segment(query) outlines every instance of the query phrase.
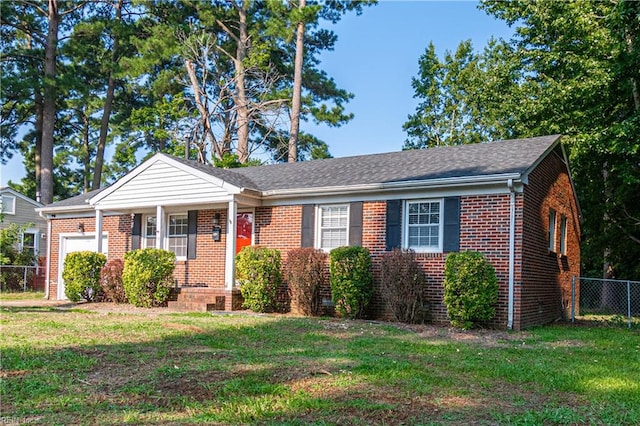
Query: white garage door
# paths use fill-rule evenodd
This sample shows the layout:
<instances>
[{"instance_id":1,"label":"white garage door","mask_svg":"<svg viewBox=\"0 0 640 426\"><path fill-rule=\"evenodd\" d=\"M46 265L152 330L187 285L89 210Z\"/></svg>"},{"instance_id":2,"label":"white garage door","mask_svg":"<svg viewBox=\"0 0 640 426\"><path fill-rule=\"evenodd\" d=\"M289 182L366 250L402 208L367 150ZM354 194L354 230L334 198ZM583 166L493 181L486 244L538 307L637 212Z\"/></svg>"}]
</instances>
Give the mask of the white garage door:
<instances>
[{"instance_id":1,"label":"white garage door","mask_svg":"<svg viewBox=\"0 0 640 426\"><path fill-rule=\"evenodd\" d=\"M64 260L67 254L80 251L96 251L96 243L95 236L86 234L81 236L62 236L60 242L59 265L58 272L59 270L57 297L59 300L66 299L64 283L62 277L62 273L64 264ZM103 234L102 249L104 254L106 255L108 251L108 236Z\"/></svg>"}]
</instances>

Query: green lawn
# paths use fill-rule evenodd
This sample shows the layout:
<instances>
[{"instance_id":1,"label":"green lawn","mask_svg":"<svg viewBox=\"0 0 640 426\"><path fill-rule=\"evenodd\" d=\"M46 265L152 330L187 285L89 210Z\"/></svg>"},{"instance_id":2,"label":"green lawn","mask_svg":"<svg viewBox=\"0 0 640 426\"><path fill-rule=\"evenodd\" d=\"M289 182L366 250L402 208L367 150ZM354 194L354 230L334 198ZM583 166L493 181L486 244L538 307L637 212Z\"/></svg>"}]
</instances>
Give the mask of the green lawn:
<instances>
[{"instance_id":1,"label":"green lawn","mask_svg":"<svg viewBox=\"0 0 640 426\"><path fill-rule=\"evenodd\" d=\"M120 314L46 308L1 308L1 422L18 424L171 425L195 423L218 424L360 425L379 424L479 424L554 425L559 424L640 425L640 336L636 329L575 327L558 325L517 333L485 331L463 332L428 326L405 327L398 325L334 319L312 319L272 316L189 314Z\"/></svg>"},{"instance_id":2,"label":"green lawn","mask_svg":"<svg viewBox=\"0 0 640 426\"><path fill-rule=\"evenodd\" d=\"M0 302L7 301L37 300L44 298L44 292L32 292L0 292Z\"/></svg>"}]
</instances>

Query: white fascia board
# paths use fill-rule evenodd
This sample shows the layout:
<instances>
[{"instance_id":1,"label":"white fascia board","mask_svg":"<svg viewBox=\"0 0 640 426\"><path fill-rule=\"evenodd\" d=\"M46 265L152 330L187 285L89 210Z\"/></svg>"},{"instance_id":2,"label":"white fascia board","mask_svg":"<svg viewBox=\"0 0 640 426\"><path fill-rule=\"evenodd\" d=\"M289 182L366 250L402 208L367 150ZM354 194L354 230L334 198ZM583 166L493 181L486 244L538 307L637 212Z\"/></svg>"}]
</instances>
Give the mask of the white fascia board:
<instances>
[{"instance_id":1,"label":"white fascia board","mask_svg":"<svg viewBox=\"0 0 640 426\"><path fill-rule=\"evenodd\" d=\"M300 196L294 196L286 198L282 197L263 200L263 206L272 206L302 204L319 204L342 203L361 201L384 201L394 199L421 199L440 198L453 196L509 194L509 189L507 185L507 180L496 181L496 182L472 185L460 186L452 186L452 185L436 187L417 186L404 188L382 189L375 191L364 191L344 193L318 194ZM514 184L517 192L522 192L523 184L518 182Z\"/></svg>"},{"instance_id":2,"label":"white fascia board","mask_svg":"<svg viewBox=\"0 0 640 426\"><path fill-rule=\"evenodd\" d=\"M304 189L278 190L263 192L263 201L265 205L279 199L285 199L315 197L347 195L351 200L355 196L371 199L368 194L385 193L388 198L390 193L411 190L426 190L430 191L441 189L459 192L461 188L467 188L489 186L497 184L506 186L509 179L519 183L522 177L519 173L466 177L462 177L411 181L391 182L362 185L327 187Z\"/></svg>"},{"instance_id":3,"label":"white fascia board","mask_svg":"<svg viewBox=\"0 0 640 426\"><path fill-rule=\"evenodd\" d=\"M94 213L94 208L90 206L86 205L74 205L72 206L48 207L45 206L40 208L35 209L35 211L42 215L49 216L57 216L61 214L70 214L77 213L79 218L80 216L86 213ZM74 216L68 216L71 217L76 217Z\"/></svg>"}]
</instances>

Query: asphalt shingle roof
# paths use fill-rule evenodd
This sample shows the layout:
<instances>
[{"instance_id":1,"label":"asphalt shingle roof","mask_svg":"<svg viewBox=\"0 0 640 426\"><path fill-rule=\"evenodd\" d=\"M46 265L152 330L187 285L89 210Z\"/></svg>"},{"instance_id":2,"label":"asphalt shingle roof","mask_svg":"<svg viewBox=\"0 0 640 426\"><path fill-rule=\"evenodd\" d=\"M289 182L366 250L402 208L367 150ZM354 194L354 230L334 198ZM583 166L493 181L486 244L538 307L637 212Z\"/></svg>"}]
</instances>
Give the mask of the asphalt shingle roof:
<instances>
[{"instance_id":1,"label":"asphalt shingle roof","mask_svg":"<svg viewBox=\"0 0 640 426\"><path fill-rule=\"evenodd\" d=\"M416 181L427 181L432 179L477 177L513 173L524 174L559 139L560 135L552 135L523 139L516 139L469 145L438 147L421 150L415 150L291 163L286 163L234 169L222 169L175 157L173 159L192 168L216 177L238 187L264 192L269 191L305 189ZM99 193L104 188L48 205L47 207L61 207L87 204L87 200Z\"/></svg>"}]
</instances>

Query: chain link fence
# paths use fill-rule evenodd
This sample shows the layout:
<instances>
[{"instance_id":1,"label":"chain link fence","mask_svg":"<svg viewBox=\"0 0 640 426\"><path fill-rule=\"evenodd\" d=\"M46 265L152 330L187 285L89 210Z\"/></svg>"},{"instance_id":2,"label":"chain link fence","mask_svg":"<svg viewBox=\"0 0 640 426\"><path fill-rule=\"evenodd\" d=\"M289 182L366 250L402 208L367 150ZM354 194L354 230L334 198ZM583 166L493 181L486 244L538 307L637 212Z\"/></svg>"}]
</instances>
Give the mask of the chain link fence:
<instances>
[{"instance_id":1,"label":"chain link fence","mask_svg":"<svg viewBox=\"0 0 640 426\"><path fill-rule=\"evenodd\" d=\"M24 265L0 265L0 291L5 292L16 292L20 291L24 292L29 291L44 291L44 268L40 266Z\"/></svg>"},{"instance_id":2,"label":"chain link fence","mask_svg":"<svg viewBox=\"0 0 640 426\"><path fill-rule=\"evenodd\" d=\"M618 323L626 323L629 328L640 326L640 281L604 279L579 277L573 277L572 286L572 301L571 316L572 322L579 320L587 320L613 324Z\"/></svg>"}]
</instances>

